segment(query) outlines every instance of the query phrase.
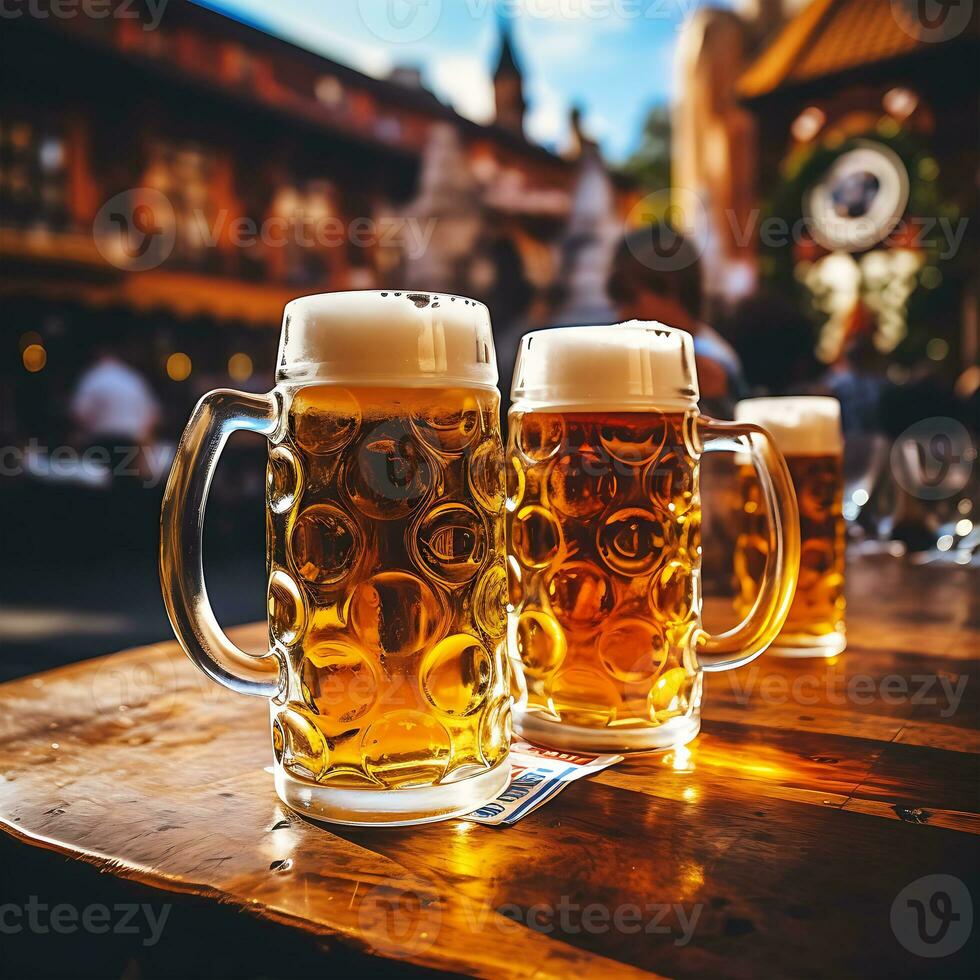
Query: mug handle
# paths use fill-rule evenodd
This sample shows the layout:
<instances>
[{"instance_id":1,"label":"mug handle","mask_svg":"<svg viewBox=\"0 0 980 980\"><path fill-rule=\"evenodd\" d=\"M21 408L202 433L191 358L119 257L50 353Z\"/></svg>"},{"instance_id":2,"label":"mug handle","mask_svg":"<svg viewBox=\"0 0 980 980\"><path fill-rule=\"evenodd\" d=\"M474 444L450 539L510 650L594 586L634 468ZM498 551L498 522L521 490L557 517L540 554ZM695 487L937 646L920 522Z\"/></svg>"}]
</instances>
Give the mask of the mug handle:
<instances>
[{"instance_id":1,"label":"mug handle","mask_svg":"<svg viewBox=\"0 0 980 980\"><path fill-rule=\"evenodd\" d=\"M270 698L280 693L280 662L273 647L259 655L244 652L228 638L217 622L209 601L203 575L202 538L206 500L218 460L230 433L240 430L255 431L271 438L280 429L281 405L274 394L253 394L221 389L207 393L195 408L180 440L163 498L161 522L160 575L164 601L176 638L192 662L210 677L236 692Z\"/></svg>"},{"instance_id":2,"label":"mug handle","mask_svg":"<svg viewBox=\"0 0 980 980\"><path fill-rule=\"evenodd\" d=\"M701 630L698 635L697 655L701 667L708 672L738 668L753 661L771 645L786 621L795 592L800 564L800 528L797 498L785 459L766 430L755 424L717 421L703 416L696 421L695 439L701 452L727 451L749 454L756 471L769 518L769 553L756 601L744 620L724 633L713 635Z\"/></svg>"}]
</instances>

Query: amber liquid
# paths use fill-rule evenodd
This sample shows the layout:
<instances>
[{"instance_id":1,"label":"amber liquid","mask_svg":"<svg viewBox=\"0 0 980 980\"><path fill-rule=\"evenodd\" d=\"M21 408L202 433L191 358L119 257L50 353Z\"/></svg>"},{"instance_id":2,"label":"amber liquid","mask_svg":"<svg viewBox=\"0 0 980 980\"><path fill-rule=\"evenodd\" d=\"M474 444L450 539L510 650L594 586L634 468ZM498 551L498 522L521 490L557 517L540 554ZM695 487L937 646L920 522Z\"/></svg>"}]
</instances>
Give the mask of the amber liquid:
<instances>
[{"instance_id":1,"label":"amber liquid","mask_svg":"<svg viewBox=\"0 0 980 980\"><path fill-rule=\"evenodd\" d=\"M505 759L510 741L509 668L505 652L506 582L504 540L504 491L497 393L479 390L351 388L323 385L299 389L291 401L287 436L269 451L267 520L270 637L287 664L287 692L273 707L273 744L276 760L295 778L375 789L433 785L485 771Z\"/></svg>"},{"instance_id":2,"label":"amber liquid","mask_svg":"<svg viewBox=\"0 0 980 980\"><path fill-rule=\"evenodd\" d=\"M776 642L791 646L813 644L819 646L822 639L837 640L843 635L845 604L844 591L846 530L842 512L843 481L842 458L838 455L787 455L786 459L797 495L801 528L801 560L799 580L788 618ZM769 530L759 484L753 466L746 464L740 467L741 524L736 553L736 609L744 616L755 601L769 552Z\"/></svg>"},{"instance_id":3,"label":"amber liquid","mask_svg":"<svg viewBox=\"0 0 980 980\"><path fill-rule=\"evenodd\" d=\"M698 486L699 459L688 436L694 416L653 412L610 413L513 413L508 451L508 527L510 587L519 653L528 687L528 710L551 720L589 728L657 726L688 711L693 689L692 653L700 612L699 586L701 513Z\"/></svg>"}]
</instances>

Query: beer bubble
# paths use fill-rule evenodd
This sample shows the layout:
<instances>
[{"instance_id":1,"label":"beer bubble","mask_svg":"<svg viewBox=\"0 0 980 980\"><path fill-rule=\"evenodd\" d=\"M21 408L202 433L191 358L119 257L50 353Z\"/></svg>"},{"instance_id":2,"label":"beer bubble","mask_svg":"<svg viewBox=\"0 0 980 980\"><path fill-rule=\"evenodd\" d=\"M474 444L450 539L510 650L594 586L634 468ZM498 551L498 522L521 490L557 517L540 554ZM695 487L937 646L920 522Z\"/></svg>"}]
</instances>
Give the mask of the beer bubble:
<instances>
[{"instance_id":1,"label":"beer bubble","mask_svg":"<svg viewBox=\"0 0 980 980\"><path fill-rule=\"evenodd\" d=\"M433 484L433 469L405 419L389 419L378 424L364 435L357 449L346 462L345 482L347 491L356 508L368 517L382 520L392 520L404 517L411 513Z\"/></svg>"},{"instance_id":2,"label":"beer bubble","mask_svg":"<svg viewBox=\"0 0 980 980\"><path fill-rule=\"evenodd\" d=\"M317 714L321 725L325 730L341 732L365 716L375 704L378 694L378 678L376 666L360 651L346 643L335 641L326 641L306 650L301 670L301 678L304 697Z\"/></svg>"},{"instance_id":3,"label":"beer bubble","mask_svg":"<svg viewBox=\"0 0 980 980\"><path fill-rule=\"evenodd\" d=\"M411 550L415 559L436 578L450 585L459 585L471 579L478 571L488 552L487 534L482 518L468 506L460 503L447 503L436 507L426 514L418 528Z\"/></svg>"},{"instance_id":4,"label":"beer bubble","mask_svg":"<svg viewBox=\"0 0 980 980\"><path fill-rule=\"evenodd\" d=\"M564 421L560 416L546 413L528 413L515 419L513 423L517 429L517 444L525 456L537 462L547 460L557 452L564 437Z\"/></svg>"},{"instance_id":5,"label":"beer bubble","mask_svg":"<svg viewBox=\"0 0 980 980\"><path fill-rule=\"evenodd\" d=\"M433 707L451 716L463 717L473 714L485 700L493 679L492 659L479 640L469 634L457 634L445 638L423 656L420 674L420 683L424 696Z\"/></svg>"},{"instance_id":6,"label":"beer bubble","mask_svg":"<svg viewBox=\"0 0 980 980\"><path fill-rule=\"evenodd\" d=\"M480 506L494 516L498 515L505 501L504 460L502 446L497 439L489 439L482 442L470 455L467 462L467 474L469 487Z\"/></svg>"},{"instance_id":7,"label":"beer bubble","mask_svg":"<svg viewBox=\"0 0 980 980\"><path fill-rule=\"evenodd\" d=\"M315 585L327 585L336 583L348 575L356 564L360 548L360 533L356 524L339 508L326 504L314 504L301 512L296 520L290 539L292 557L297 570L304 580Z\"/></svg>"},{"instance_id":8,"label":"beer bubble","mask_svg":"<svg viewBox=\"0 0 980 980\"><path fill-rule=\"evenodd\" d=\"M589 562L569 562L559 568L548 583L547 590L551 606L559 621L571 629L589 629L597 627L612 612L615 602L612 584L607 575Z\"/></svg>"},{"instance_id":9,"label":"beer bubble","mask_svg":"<svg viewBox=\"0 0 980 980\"><path fill-rule=\"evenodd\" d=\"M671 520L666 514L661 515L638 508L627 507L619 510L607 516L601 523L597 537L598 550L606 565L614 572L631 577L650 573L660 564L669 548Z\"/></svg>"},{"instance_id":10,"label":"beer bubble","mask_svg":"<svg viewBox=\"0 0 980 980\"><path fill-rule=\"evenodd\" d=\"M303 450L316 456L337 453L352 440L361 422L361 409L355 396L345 388L329 385L319 385L300 389L294 397L289 411L294 441Z\"/></svg>"},{"instance_id":11,"label":"beer bubble","mask_svg":"<svg viewBox=\"0 0 980 980\"><path fill-rule=\"evenodd\" d=\"M443 612L441 603L428 585L415 575L395 571L381 573L358 585L351 596L349 613L351 623L360 640L368 649L392 656L406 656L414 653L430 643L437 634L442 624Z\"/></svg>"},{"instance_id":12,"label":"beer bubble","mask_svg":"<svg viewBox=\"0 0 980 980\"><path fill-rule=\"evenodd\" d=\"M613 720L621 699L615 686L607 676L592 668L572 666L562 670L555 677L550 685L552 702L563 723L588 727L605 727Z\"/></svg>"},{"instance_id":13,"label":"beer bubble","mask_svg":"<svg viewBox=\"0 0 980 980\"><path fill-rule=\"evenodd\" d=\"M537 505L527 505L520 508L513 518L511 528L512 547L517 558L528 568L544 568L549 566L558 555L562 538L560 525L554 516L545 508Z\"/></svg>"},{"instance_id":14,"label":"beer bubble","mask_svg":"<svg viewBox=\"0 0 980 980\"><path fill-rule=\"evenodd\" d=\"M566 650L566 641L563 631L555 620L545 612L525 611L520 614L517 625L517 649L525 670L532 675L543 676L556 668L564 658Z\"/></svg>"},{"instance_id":15,"label":"beer bubble","mask_svg":"<svg viewBox=\"0 0 980 980\"><path fill-rule=\"evenodd\" d=\"M698 474L698 461L686 451L675 451L671 449L648 466L644 474L644 486L646 495L654 505L676 516L684 515L696 502Z\"/></svg>"},{"instance_id":16,"label":"beer bubble","mask_svg":"<svg viewBox=\"0 0 980 980\"><path fill-rule=\"evenodd\" d=\"M599 427L599 437L602 448L615 460L633 466L645 465L659 455L666 441L669 424L666 420L648 419L641 421L641 416L631 415L621 421L613 421Z\"/></svg>"},{"instance_id":17,"label":"beer bubble","mask_svg":"<svg viewBox=\"0 0 980 980\"><path fill-rule=\"evenodd\" d=\"M302 634L306 620L305 608L299 586L287 572L278 569L273 571L270 577L268 589L268 615L271 635L275 641L287 647L295 644Z\"/></svg>"},{"instance_id":18,"label":"beer bubble","mask_svg":"<svg viewBox=\"0 0 980 980\"><path fill-rule=\"evenodd\" d=\"M267 471L267 496L270 509L277 514L285 513L292 508L302 489L302 471L300 462L292 450L285 446L277 446L270 449Z\"/></svg>"},{"instance_id":19,"label":"beer bubble","mask_svg":"<svg viewBox=\"0 0 980 980\"><path fill-rule=\"evenodd\" d=\"M363 736L362 753L366 770L375 779L387 788L402 788L437 784L445 774L451 758L451 739L447 730L435 719L419 711L399 710L388 714L371 725Z\"/></svg>"},{"instance_id":20,"label":"beer bubble","mask_svg":"<svg viewBox=\"0 0 980 980\"><path fill-rule=\"evenodd\" d=\"M691 615L694 605L693 579L690 564L680 561L671 561L653 579L650 590L650 605L655 618L664 622L686 621Z\"/></svg>"},{"instance_id":21,"label":"beer bubble","mask_svg":"<svg viewBox=\"0 0 980 980\"><path fill-rule=\"evenodd\" d=\"M602 456L589 449L583 449L573 454L565 454L556 458L552 464L547 477L547 489L551 505L568 517L585 518L599 513L616 495L617 483L610 459Z\"/></svg>"},{"instance_id":22,"label":"beer bubble","mask_svg":"<svg viewBox=\"0 0 980 980\"><path fill-rule=\"evenodd\" d=\"M290 773L301 778L316 779L322 775L327 767L328 755L326 741L322 733L312 719L308 717L304 709L289 706L278 712L276 722L280 730L279 735L282 744L281 763Z\"/></svg>"},{"instance_id":23,"label":"beer bubble","mask_svg":"<svg viewBox=\"0 0 980 980\"><path fill-rule=\"evenodd\" d=\"M630 618L616 621L604 628L598 642L599 659L605 669L618 680L628 684L648 682L662 669L668 654L668 648L662 631L652 623L639 619Z\"/></svg>"},{"instance_id":24,"label":"beer bubble","mask_svg":"<svg viewBox=\"0 0 980 980\"><path fill-rule=\"evenodd\" d=\"M452 399L448 404L437 402L421 406L412 413L412 421L416 433L427 446L439 454L458 455L478 437L481 431L482 415L475 397L457 392L458 397Z\"/></svg>"},{"instance_id":25,"label":"beer bubble","mask_svg":"<svg viewBox=\"0 0 980 980\"><path fill-rule=\"evenodd\" d=\"M506 633L506 612L508 600L508 577L504 566L496 561L483 574L476 584L473 595L473 617L478 626L492 642L498 642Z\"/></svg>"}]
</instances>

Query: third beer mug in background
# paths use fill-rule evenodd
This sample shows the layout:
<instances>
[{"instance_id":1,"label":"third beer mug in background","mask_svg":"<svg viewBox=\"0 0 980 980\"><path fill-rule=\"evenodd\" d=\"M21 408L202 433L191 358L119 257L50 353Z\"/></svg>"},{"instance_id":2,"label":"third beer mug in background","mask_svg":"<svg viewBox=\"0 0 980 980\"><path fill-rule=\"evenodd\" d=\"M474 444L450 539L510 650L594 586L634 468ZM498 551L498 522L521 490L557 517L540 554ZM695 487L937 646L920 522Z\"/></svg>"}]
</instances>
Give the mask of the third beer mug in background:
<instances>
[{"instance_id":1,"label":"third beer mug in background","mask_svg":"<svg viewBox=\"0 0 980 980\"><path fill-rule=\"evenodd\" d=\"M826 397L751 398L736 405L736 420L759 424L769 431L786 458L797 495L801 526L801 562L796 594L785 625L773 645L772 652L792 656L833 656L843 651L846 645L844 617L845 527L842 511L843 481L843 443L839 401ZM743 508L736 561L737 592L736 607L743 612L755 601L768 550L765 522L759 508L760 488L750 461L742 459L740 469L741 500Z\"/></svg>"},{"instance_id":2,"label":"third beer mug in background","mask_svg":"<svg viewBox=\"0 0 980 980\"><path fill-rule=\"evenodd\" d=\"M276 789L283 801L311 816L343 823L398 824L423 822L472 811L508 785L511 702L505 643L504 489L495 360L488 312L482 304L458 296L355 291L296 299L286 307L275 387L267 396L217 390L205 396L194 411L179 448L164 500L161 566L165 600L176 634L192 660L211 677L239 692L271 698L271 737ZM224 441L236 428L262 432L269 440L267 509L269 649L255 658L236 648L216 624L204 587L200 553L205 496Z\"/></svg>"},{"instance_id":3,"label":"third beer mug in background","mask_svg":"<svg viewBox=\"0 0 980 980\"><path fill-rule=\"evenodd\" d=\"M527 687L526 700L517 710L516 726L527 738L560 747L611 750L664 748L691 740L700 726L701 671L730 669L751 661L771 643L785 620L793 594L799 559L799 526L794 494L784 460L758 426L714 421L700 415L692 336L647 322L618 326L555 329L529 334L522 341L515 370L508 453L508 504L511 650L520 658ZM737 628L714 637L701 626L699 461L703 452L716 450L745 451L757 467L766 512L768 555L759 597Z\"/></svg>"}]
</instances>

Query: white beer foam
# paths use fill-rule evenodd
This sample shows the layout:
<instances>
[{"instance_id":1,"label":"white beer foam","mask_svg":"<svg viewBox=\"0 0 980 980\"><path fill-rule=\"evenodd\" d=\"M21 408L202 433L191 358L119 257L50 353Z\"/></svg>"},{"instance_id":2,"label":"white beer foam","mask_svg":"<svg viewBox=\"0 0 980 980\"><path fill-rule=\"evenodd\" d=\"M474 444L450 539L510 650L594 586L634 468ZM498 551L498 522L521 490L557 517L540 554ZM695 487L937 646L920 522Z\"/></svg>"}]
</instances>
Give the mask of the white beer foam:
<instances>
[{"instance_id":1,"label":"white beer foam","mask_svg":"<svg viewBox=\"0 0 980 980\"><path fill-rule=\"evenodd\" d=\"M695 408L699 397L692 337L688 333L659 323L636 320L614 325L552 328L527 334L521 340L513 379L512 396L518 410L549 407L578 408L585 410L686 410Z\"/></svg>"},{"instance_id":2,"label":"white beer foam","mask_svg":"<svg viewBox=\"0 0 980 980\"><path fill-rule=\"evenodd\" d=\"M735 410L735 421L756 423L769 431L781 451L787 455L833 455L843 451L840 404L836 398L816 396L793 396L749 399L737 403Z\"/></svg>"},{"instance_id":3,"label":"white beer foam","mask_svg":"<svg viewBox=\"0 0 980 980\"><path fill-rule=\"evenodd\" d=\"M338 383L394 386L471 385L494 387L498 380L489 310L481 303L461 296L409 291L371 291L325 293L298 298L285 305L276 379L284 381L318 380Z\"/></svg>"}]
</instances>

